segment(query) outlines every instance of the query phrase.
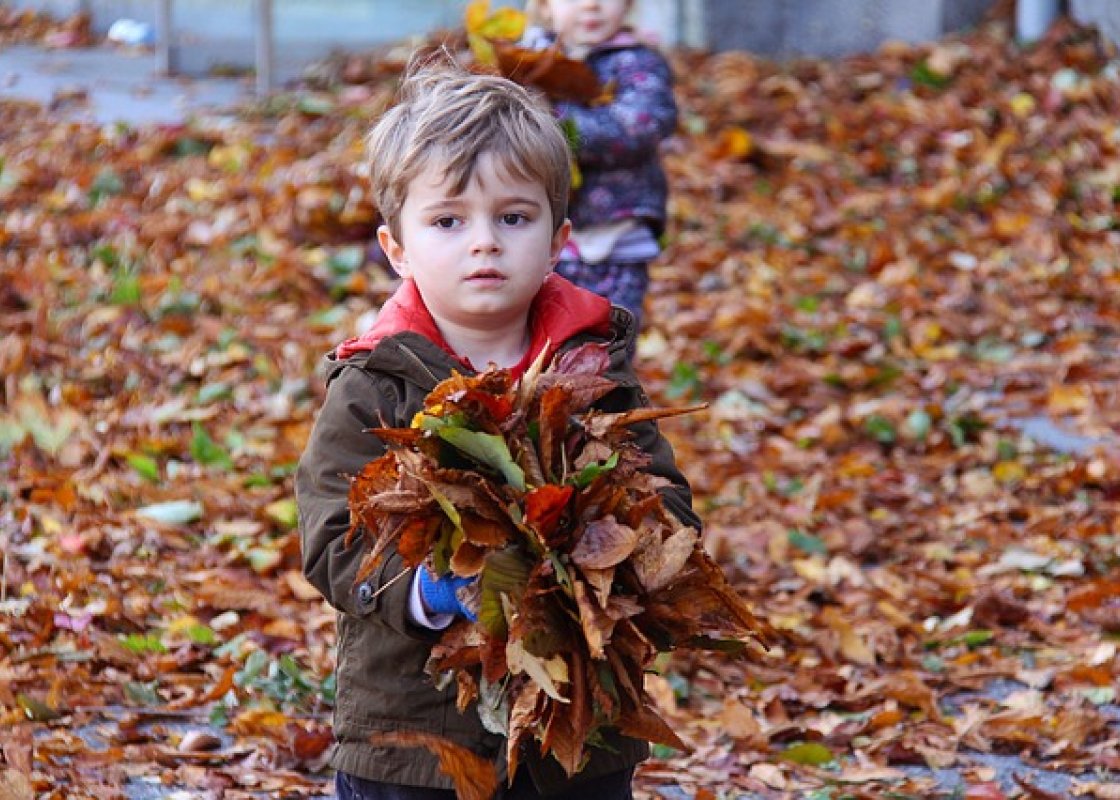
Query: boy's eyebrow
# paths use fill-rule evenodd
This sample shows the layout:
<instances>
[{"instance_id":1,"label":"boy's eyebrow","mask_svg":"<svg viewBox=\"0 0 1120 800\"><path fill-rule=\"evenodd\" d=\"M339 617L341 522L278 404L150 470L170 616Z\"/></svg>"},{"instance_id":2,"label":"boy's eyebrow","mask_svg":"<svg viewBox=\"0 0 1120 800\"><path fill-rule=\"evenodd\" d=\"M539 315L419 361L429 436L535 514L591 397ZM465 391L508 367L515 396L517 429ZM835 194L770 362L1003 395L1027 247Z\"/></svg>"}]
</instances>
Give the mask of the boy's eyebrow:
<instances>
[{"instance_id":1,"label":"boy's eyebrow","mask_svg":"<svg viewBox=\"0 0 1120 800\"><path fill-rule=\"evenodd\" d=\"M527 205L537 209L543 208L544 204L535 198L521 195L513 195L503 196L499 195L495 199L497 204L502 205L518 204ZM449 207L457 207L463 202L460 196L447 196L432 201L426 204L421 208L421 212L430 212L439 210Z\"/></svg>"}]
</instances>

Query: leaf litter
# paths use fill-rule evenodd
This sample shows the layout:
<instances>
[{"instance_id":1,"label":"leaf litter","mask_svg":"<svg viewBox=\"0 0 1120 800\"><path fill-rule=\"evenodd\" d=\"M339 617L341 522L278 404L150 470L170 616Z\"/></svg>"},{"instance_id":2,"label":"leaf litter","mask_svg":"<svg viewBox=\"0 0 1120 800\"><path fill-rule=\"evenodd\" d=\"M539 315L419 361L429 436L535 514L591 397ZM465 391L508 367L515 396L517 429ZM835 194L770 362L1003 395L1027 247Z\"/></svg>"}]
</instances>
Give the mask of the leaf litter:
<instances>
[{"instance_id":1,"label":"leaf litter","mask_svg":"<svg viewBox=\"0 0 1120 800\"><path fill-rule=\"evenodd\" d=\"M766 658L748 661L692 650L657 656L643 684L658 713L692 751L658 748L636 778L639 797L938 796L930 768L955 770L967 796L1042 796L1041 776L1065 775L1059 794L1116 797L1117 547L1117 290L1117 52L1094 31L1063 21L1033 47L1018 46L999 16L965 34L833 60L766 61L744 53L674 53L683 126L665 153L672 186L670 237L656 266L637 366L655 405L708 402L708 411L660 421L694 487L704 546L776 638ZM273 97L225 126L93 127L24 103L0 102L0 460L4 476L0 514L0 716L6 729L0 784L12 797L103 797L159 775L184 790L227 797L324 793L334 619L299 576L298 540L284 512L295 464L323 390L312 377L321 353L362 327L394 282L368 241L375 216L358 167L367 123L388 104L406 52L400 48L325 64L316 93ZM1088 444L1061 453L1027 434L1040 417ZM181 739L202 724L229 737L218 751L179 750ZM1012 756L1036 771L1016 782L982 760Z\"/></svg>"}]
</instances>

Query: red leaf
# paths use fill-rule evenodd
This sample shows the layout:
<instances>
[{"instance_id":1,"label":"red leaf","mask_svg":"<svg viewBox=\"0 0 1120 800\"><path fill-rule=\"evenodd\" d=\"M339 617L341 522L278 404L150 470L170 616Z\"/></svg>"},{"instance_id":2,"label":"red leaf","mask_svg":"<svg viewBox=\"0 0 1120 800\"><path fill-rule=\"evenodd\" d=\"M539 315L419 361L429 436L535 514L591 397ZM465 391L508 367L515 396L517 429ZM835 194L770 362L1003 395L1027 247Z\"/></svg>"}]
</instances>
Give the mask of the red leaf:
<instances>
[{"instance_id":1,"label":"red leaf","mask_svg":"<svg viewBox=\"0 0 1120 800\"><path fill-rule=\"evenodd\" d=\"M549 484L528 492L525 496L525 520L540 536L542 540L549 543L567 507L574 490L572 486L558 486Z\"/></svg>"}]
</instances>

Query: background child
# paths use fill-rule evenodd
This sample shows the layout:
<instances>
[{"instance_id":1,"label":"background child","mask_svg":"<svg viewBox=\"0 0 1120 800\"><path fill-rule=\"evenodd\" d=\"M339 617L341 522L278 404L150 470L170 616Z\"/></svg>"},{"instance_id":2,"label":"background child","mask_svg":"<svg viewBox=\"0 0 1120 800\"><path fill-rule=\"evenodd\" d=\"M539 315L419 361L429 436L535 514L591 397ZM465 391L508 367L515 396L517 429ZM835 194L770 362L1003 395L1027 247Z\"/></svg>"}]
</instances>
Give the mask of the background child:
<instances>
[{"instance_id":1,"label":"background child","mask_svg":"<svg viewBox=\"0 0 1120 800\"><path fill-rule=\"evenodd\" d=\"M347 548L349 478L385 451L382 441L364 430L380 426L407 427L429 391L454 370L467 374L493 363L519 374L544 350L546 355L591 341L608 342L612 363L607 376L619 385L596 405L617 412L645 404L645 396L627 361L636 331L631 317L551 272L571 228L565 214L570 174L568 146L553 116L523 88L499 77L471 75L447 69L426 69L405 80L401 102L380 119L368 138L373 196L387 223L378 230L379 242L403 281L368 332L337 347L327 358L327 395L296 474L304 573L338 612L337 696L334 726L337 743L332 760L340 799L454 800L451 784L427 750L374 747L369 738L380 731L413 730L443 736L504 767L504 739L485 730L474 707L458 713L455 685L438 690L423 670L432 645L457 614L468 614L455 597L460 579L436 576L423 566L406 578L399 554L390 552L370 578L354 583L364 548L360 536ZM604 748L593 747L587 767L569 780L557 762L528 747L512 788L500 790L502 800L543 797L618 800L630 799L633 768L649 752L646 743L611 733ZM674 462L671 448L652 422L632 426L638 444L651 455L650 471L667 479L665 505L688 525L698 526L687 484Z\"/></svg>"},{"instance_id":2,"label":"background child","mask_svg":"<svg viewBox=\"0 0 1120 800\"><path fill-rule=\"evenodd\" d=\"M554 109L561 120L571 125L577 134L576 159L583 183L574 193L569 211L574 226L570 243L562 255L556 271L578 285L602 295L635 314L639 322L649 281L648 264L661 252L658 240L666 224L667 181L659 160L659 144L674 132L677 119L670 66L661 54L639 41L625 23L634 3L630 0L533 0L526 9L535 26L527 32L523 45L540 49L557 43L569 57L584 60L608 91L609 102L587 106L557 101Z\"/></svg>"}]
</instances>

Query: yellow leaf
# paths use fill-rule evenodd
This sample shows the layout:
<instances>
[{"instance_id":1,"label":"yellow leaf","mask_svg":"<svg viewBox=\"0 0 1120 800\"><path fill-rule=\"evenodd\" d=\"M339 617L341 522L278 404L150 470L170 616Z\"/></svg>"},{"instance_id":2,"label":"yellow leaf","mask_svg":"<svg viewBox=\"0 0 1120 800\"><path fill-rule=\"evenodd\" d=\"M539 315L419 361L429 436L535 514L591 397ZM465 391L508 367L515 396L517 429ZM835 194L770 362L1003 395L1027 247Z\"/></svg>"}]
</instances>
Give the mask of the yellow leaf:
<instances>
[{"instance_id":1,"label":"yellow leaf","mask_svg":"<svg viewBox=\"0 0 1120 800\"><path fill-rule=\"evenodd\" d=\"M168 625L167 632L171 638L178 638L184 635L193 628L199 624L198 619L190 615L182 615L171 621Z\"/></svg>"},{"instance_id":2,"label":"yellow leaf","mask_svg":"<svg viewBox=\"0 0 1120 800\"><path fill-rule=\"evenodd\" d=\"M496 69L498 65L498 61L496 53L493 46L486 38L474 33L468 33L468 43L476 61L484 67L491 69Z\"/></svg>"},{"instance_id":3,"label":"yellow leaf","mask_svg":"<svg viewBox=\"0 0 1120 800\"><path fill-rule=\"evenodd\" d=\"M232 145L217 145L210 152L207 159L209 165L228 173L239 173L245 168L251 150L243 144L234 144Z\"/></svg>"},{"instance_id":4,"label":"yellow leaf","mask_svg":"<svg viewBox=\"0 0 1120 800\"><path fill-rule=\"evenodd\" d=\"M1019 118L1025 117L1032 113L1036 107L1036 102L1033 96L1024 92L1020 92L1013 97L1010 103L1011 111Z\"/></svg>"},{"instance_id":5,"label":"yellow leaf","mask_svg":"<svg viewBox=\"0 0 1120 800\"><path fill-rule=\"evenodd\" d=\"M1022 464L1016 461L1002 461L993 466L993 475L998 482L1003 484L1014 483L1022 480L1026 475L1026 471Z\"/></svg>"},{"instance_id":6,"label":"yellow leaf","mask_svg":"<svg viewBox=\"0 0 1120 800\"><path fill-rule=\"evenodd\" d=\"M222 187L218 182L205 181L198 178L190 178L187 182L186 187L189 198L195 202L216 201L221 199L223 195Z\"/></svg>"},{"instance_id":7,"label":"yellow leaf","mask_svg":"<svg viewBox=\"0 0 1120 800\"><path fill-rule=\"evenodd\" d=\"M466 7L464 18L465 27L468 35L474 35L488 39L498 39L508 41L518 41L522 36L526 26L526 15L522 11L509 7L500 7L491 12L488 0L475 0Z\"/></svg>"},{"instance_id":8,"label":"yellow leaf","mask_svg":"<svg viewBox=\"0 0 1120 800\"><path fill-rule=\"evenodd\" d=\"M1091 400L1091 393L1087 386L1080 385L1059 385L1051 390L1048 402L1049 411L1059 414L1084 411L1089 407Z\"/></svg>"},{"instance_id":9,"label":"yellow leaf","mask_svg":"<svg viewBox=\"0 0 1120 800\"><path fill-rule=\"evenodd\" d=\"M476 32L481 28L489 14L489 0L472 0L467 6L465 10L465 26L468 33L472 33Z\"/></svg>"},{"instance_id":10,"label":"yellow leaf","mask_svg":"<svg viewBox=\"0 0 1120 800\"><path fill-rule=\"evenodd\" d=\"M713 157L731 160L742 160L748 157L754 148L754 142L749 132L739 126L734 126L721 131L715 145Z\"/></svg>"},{"instance_id":11,"label":"yellow leaf","mask_svg":"<svg viewBox=\"0 0 1120 800\"><path fill-rule=\"evenodd\" d=\"M230 728L236 733L247 735L268 735L281 730L287 725L289 718L284 713L262 709L249 709L240 713L231 721Z\"/></svg>"},{"instance_id":12,"label":"yellow leaf","mask_svg":"<svg viewBox=\"0 0 1120 800\"><path fill-rule=\"evenodd\" d=\"M993 214L992 229L997 236L1010 239L1019 236L1024 232L1034 219L1032 215L1022 212L1011 212L998 210Z\"/></svg>"},{"instance_id":13,"label":"yellow leaf","mask_svg":"<svg viewBox=\"0 0 1120 800\"><path fill-rule=\"evenodd\" d=\"M866 666L875 665L875 654L860 635L838 609L831 607L826 607L821 613L821 618L832 630L838 634L840 651L847 660L854 663Z\"/></svg>"},{"instance_id":14,"label":"yellow leaf","mask_svg":"<svg viewBox=\"0 0 1120 800\"><path fill-rule=\"evenodd\" d=\"M282 527L288 530L294 529L298 523L298 511L294 497L289 497L280 499L268 504L265 508L266 515L273 519Z\"/></svg>"},{"instance_id":15,"label":"yellow leaf","mask_svg":"<svg viewBox=\"0 0 1120 800\"><path fill-rule=\"evenodd\" d=\"M524 12L508 7L502 7L495 10L486 18L475 32L489 39L496 39L514 42L520 39L525 31L526 19Z\"/></svg>"}]
</instances>

